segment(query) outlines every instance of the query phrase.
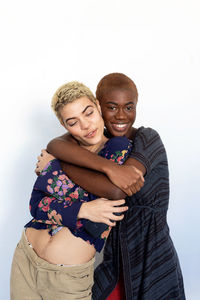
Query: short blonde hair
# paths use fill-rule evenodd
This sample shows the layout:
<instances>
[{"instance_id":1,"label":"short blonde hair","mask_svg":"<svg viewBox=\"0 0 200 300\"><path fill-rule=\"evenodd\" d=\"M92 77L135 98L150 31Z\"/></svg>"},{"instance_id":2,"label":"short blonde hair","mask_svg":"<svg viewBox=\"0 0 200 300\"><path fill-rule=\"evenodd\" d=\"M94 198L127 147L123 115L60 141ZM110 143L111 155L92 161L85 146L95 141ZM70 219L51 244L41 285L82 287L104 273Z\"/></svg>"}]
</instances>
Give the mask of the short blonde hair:
<instances>
[{"instance_id":1,"label":"short blonde hair","mask_svg":"<svg viewBox=\"0 0 200 300\"><path fill-rule=\"evenodd\" d=\"M96 106L96 99L90 89L83 84L77 81L73 81L63 85L58 88L53 96L51 104L51 106L59 120L62 121L60 113L60 111L65 105L74 101L82 97L86 97L92 101Z\"/></svg>"}]
</instances>

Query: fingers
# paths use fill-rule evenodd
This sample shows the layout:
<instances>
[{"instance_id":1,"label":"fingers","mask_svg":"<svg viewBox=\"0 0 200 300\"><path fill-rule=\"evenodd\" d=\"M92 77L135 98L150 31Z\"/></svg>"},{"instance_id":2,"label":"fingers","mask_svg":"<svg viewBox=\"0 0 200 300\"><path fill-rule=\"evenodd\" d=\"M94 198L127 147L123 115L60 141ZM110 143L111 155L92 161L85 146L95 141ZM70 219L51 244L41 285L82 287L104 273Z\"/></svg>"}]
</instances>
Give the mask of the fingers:
<instances>
[{"instance_id":1,"label":"fingers","mask_svg":"<svg viewBox=\"0 0 200 300\"><path fill-rule=\"evenodd\" d=\"M109 218L113 221L121 221L124 217L124 215L123 214L119 216L112 214L111 218Z\"/></svg>"},{"instance_id":2,"label":"fingers","mask_svg":"<svg viewBox=\"0 0 200 300\"><path fill-rule=\"evenodd\" d=\"M41 156L44 156L46 154L50 154L45 150L47 149L42 149L41 152Z\"/></svg>"},{"instance_id":3,"label":"fingers","mask_svg":"<svg viewBox=\"0 0 200 300\"><path fill-rule=\"evenodd\" d=\"M110 212L115 213L122 213L128 210L128 206L120 206L124 204L125 204L125 200L123 199L119 199L121 200L106 200L103 205L104 206L104 210L110 213Z\"/></svg>"},{"instance_id":4,"label":"fingers","mask_svg":"<svg viewBox=\"0 0 200 300\"><path fill-rule=\"evenodd\" d=\"M122 207L113 207L112 209L112 213L122 213L128 210L128 206L124 206Z\"/></svg>"},{"instance_id":5,"label":"fingers","mask_svg":"<svg viewBox=\"0 0 200 300\"><path fill-rule=\"evenodd\" d=\"M117 221L121 221L124 217L124 212L128 210L128 206L122 206L125 202L125 200L123 199L112 201L113 200L108 200L104 198L98 198L98 199L85 203L83 203L79 212L79 218L83 218L83 217L90 220L94 222L97 222L104 223L110 226L115 226ZM115 215L115 213L119 214L121 215Z\"/></svg>"},{"instance_id":6,"label":"fingers","mask_svg":"<svg viewBox=\"0 0 200 300\"><path fill-rule=\"evenodd\" d=\"M117 207L115 206L110 208L112 212L111 213L109 216L109 219L113 221L120 221L124 218L124 214L122 214L128 210L128 206L123 206L121 207L117 206Z\"/></svg>"},{"instance_id":7,"label":"fingers","mask_svg":"<svg viewBox=\"0 0 200 300\"><path fill-rule=\"evenodd\" d=\"M36 166L35 173L38 175L50 160L55 159L53 158L55 157L50 154L44 149L42 149L41 152L40 156L37 157L37 161L38 159Z\"/></svg>"},{"instance_id":8,"label":"fingers","mask_svg":"<svg viewBox=\"0 0 200 300\"><path fill-rule=\"evenodd\" d=\"M137 193L141 188L141 187L139 183L135 183L134 187Z\"/></svg>"},{"instance_id":9,"label":"fingers","mask_svg":"<svg viewBox=\"0 0 200 300\"><path fill-rule=\"evenodd\" d=\"M101 222L113 227L116 226L116 222L119 221L121 221L124 217L124 215L117 216L112 214L111 213L109 218L103 218L101 221Z\"/></svg>"},{"instance_id":10,"label":"fingers","mask_svg":"<svg viewBox=\"0 0 200 300\"><path fill-rule=\"evenodd\" d=\"M144 181L145 182L143 177L144 176L140 177L136 183L138 184L141 189L144 185Z\"/></svg>"},{"instance_id":11,"label":"fingers","mask_svg":"<svg viewBox=\"0 0 200 300\"><path fill-rule=\"evenodd\" d=\"M133 165L132 168L133 168L135 173L134 178L135 179L131 182L129 182L129 183L125 188L124 186L124 190L129 196L138 192L144 185L144 180L145 182L143 175L143 174L140 170L136 169Z\"/></svg>"},{"instance_id":12,"label":"fingers","mask_svg":"<svg viewBox=\"0 0 200 300\"><path fill-rule=\"evenodd\" d=\"M112 206L119 206L125 204L125 199L121 199L119 200L106 200L106 202Z\"/></svg>"},{"instance_id":13,"label":"fingers","mask_svg":"<svg viewBox=\"0 0 200 300\"><path fill-rule=\"evenodd\" d=\"M107 220L102 223L104 223L108 225L108 226L112 226L112 227L116 226L116 222L115 222L111 220Z\"/></svg>"},{"instance_id":14,"label":"fingers","mask_svg":"<svg viewBox=\"0 0 200 300\"><path fill-rule=\"evenodd\" d=\"M127 187L122 190L129 196L131 196L136 193L139 192L144 185L144 183L141 178L139 181L135 181L132 185L128 186L125 186Z\"/></svg>"},{"instance_id":15,"label":"fingers","mask_svg":"<svg viewBox=\"0 0 200 300\"><path fill-rule=\"evenodd\" d=\"M129 188L130 189L123 189L123 190L128 196L132 196L133 195L133 191Z\"/></svg>"},{"instance_id":16,"label":"fingers","mask_svg":"<svg viewBox=\"0 0 200 300\"><path fill-rule=\"evenodd\" d=\"M35 171L36 175L38 175L39 176L41 171L37 164L36 165Z\"/></svg>"},{"instance_id":17,"label":"fingers","mask_svg":"<svg viewBox=\"0 0 200 300\"><path fill-rule=\"evenodd\" d=\"M130 190L132 194L131 195L136 193L137 191L136 186L134 185L132 185L129 190Z\"/></svg>"},{"instance_id":18,"label":"fingers","mask_svg":"<svg viewBox=\"0 0 200 300\"><path fill-rule=\"evenodd\" d=\"M48 154L48 153L44 148L43 150L42 148L41 153L37 158L39 162L41 158L42 157L46 154Z\"/></svg>"},{"instance_id":19,"label":"fingers","mask_svg":"<svg viewBox=\"0 0 200 300\"><path fill-rule=\"evenodd\" d=\"M140 190L143 186L145 184L141 181L137 182L135 182L130 188L129 190L133 193L131 194L134 194L140 191Z\"/></svg>"},{"instance_id":20,"label":"fingers","mask_svg":"<svg viewBox=\"0 0 200 300\"><path fill-rule=\"evenodd\" d=\"M137 192L137 191L134 185L132 185L129 187L123 188L123 190L128 196L132 196L133 194Z\"/></svg>"}]
</instances>

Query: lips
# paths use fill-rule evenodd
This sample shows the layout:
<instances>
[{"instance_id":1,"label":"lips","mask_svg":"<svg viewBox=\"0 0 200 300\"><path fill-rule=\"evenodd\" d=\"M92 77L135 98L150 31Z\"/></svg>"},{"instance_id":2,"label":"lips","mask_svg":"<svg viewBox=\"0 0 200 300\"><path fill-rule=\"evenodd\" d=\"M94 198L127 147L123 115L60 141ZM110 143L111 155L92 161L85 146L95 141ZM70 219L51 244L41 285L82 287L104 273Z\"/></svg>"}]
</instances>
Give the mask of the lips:
<instances>
[{"instance_id":1,"label":"lips","mask_svg":"<svg viewBox=\"0 0 200 300\"><path fill-rule=\"evenodd\" d=\"M92 131L90 131L86 136L85 134L85 138L93 138L95 135L97 131L97 129L96 129Z\"/></svg>"},{"instance_id":2,"label":"lips","mask_svg":"<svg viewBox=\"0 0 200 300\"><path fill-rule=\"evenodd\" d=\"M128 127L128 124L126 123L112 123L111 125L113 129L114 130L120 132L126 131Z\"/></svg>"}]
</instances>

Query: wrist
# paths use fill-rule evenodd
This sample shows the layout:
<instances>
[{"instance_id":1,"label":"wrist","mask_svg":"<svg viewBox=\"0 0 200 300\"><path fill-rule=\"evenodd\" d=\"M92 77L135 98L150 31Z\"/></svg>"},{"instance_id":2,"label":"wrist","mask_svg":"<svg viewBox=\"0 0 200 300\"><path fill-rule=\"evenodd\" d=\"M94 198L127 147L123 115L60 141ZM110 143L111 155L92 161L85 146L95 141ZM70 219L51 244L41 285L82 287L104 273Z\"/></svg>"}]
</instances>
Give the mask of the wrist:
<instances>
[{"instance_id":1,"label":"wrist","mask_svg":"<svg viewBox=\"0 0 200 300\"><path fill-rule=\"evenodd\" d=\"M82 219L82 218L86 219L87 217L87 209L88 203L86 202L84 203L82 203L81 208L80 206L79 212L77 216L77 219Z\"/></svg>"},{"instance_id":2,"label":"wrist","mask_svg":"<svg viewBox=\"0 0 200 300\"><path fill-rule=\"evenodd\" d=\"M107 161L108 163L104 166L103 167L104 171L101 172L103 172L111 179L112 176L118 172L119 165L118 165L115 163L111 161Z\"/></svg>"},{"instance_id":3,"label":"wrist","mask_svg":"<svg viewBox=\"0 0 200 300\"><path fill-rule=\"evenodd\" d=\"M52 165L52 163L56 160L58 159L55 158L53 158L44 162L43 166L41 166L41 171L45 170L50 166L48 165Z\"/></svg>"},{"instance_id":4,"label":"wrist","mask_svg":"<svg viewBox=\"0 0 200 300\"><path fill-rule=\"evenodd\" d=\"M109 177L109 175L113 173L114 170L115 172L117 165L112 161L104 159L102 164L101 165L101 169L100 171L105 174Z\"/></svg>"}]
</instances>

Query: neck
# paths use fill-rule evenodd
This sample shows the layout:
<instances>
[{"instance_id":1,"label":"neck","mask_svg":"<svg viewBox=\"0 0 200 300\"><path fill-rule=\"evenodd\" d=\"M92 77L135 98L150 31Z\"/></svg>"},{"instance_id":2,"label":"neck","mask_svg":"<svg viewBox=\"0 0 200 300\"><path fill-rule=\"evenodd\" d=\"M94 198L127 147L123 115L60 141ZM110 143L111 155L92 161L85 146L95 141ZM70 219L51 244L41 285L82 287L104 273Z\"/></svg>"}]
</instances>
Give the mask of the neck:
<instances>
[{"instance_id":1,"label":"neck","mask_svg":"<svg viewBox=\"0 0 200 300\"><path fill-rule=\"evenodd\" d=\"M101 150L108 139L107 137L103 136L101 140L98 144L88 146L84 146L84 144L82 147L90 151L90 152L97 153Z\"/></svg>"},{"instance_id":2,"label":"neck","mask_svg":"<svg viewBox=\"0 0 200 300\"><path fill-rule=\"evenodd\" d=\"M126 136L128 139L133 140L137 131L137 128L132 127L129 133L126 134ZM105 132L105 133L108 138L110 138L114 137L114 136L110 134L106 129Z\"/></svg>"},{"instance_id":3,"label":"neck","mask_svg":"<svg viewBox=\"0 0 200 300\"><path fill-rule=\"evenodd\" d=\"M128 136L127 137L128 139L133 140L137 131L137 129L133 127L132 127L130 132Z\"/></svg>"}]
</instances>

